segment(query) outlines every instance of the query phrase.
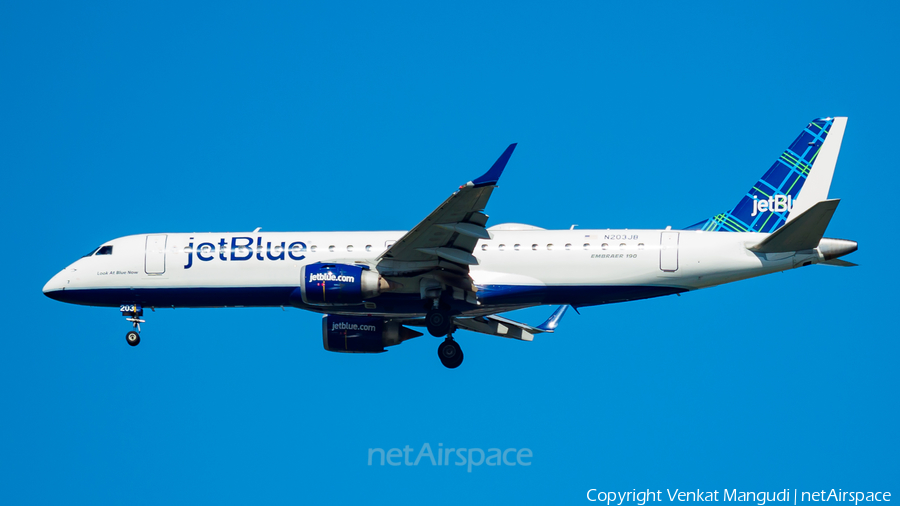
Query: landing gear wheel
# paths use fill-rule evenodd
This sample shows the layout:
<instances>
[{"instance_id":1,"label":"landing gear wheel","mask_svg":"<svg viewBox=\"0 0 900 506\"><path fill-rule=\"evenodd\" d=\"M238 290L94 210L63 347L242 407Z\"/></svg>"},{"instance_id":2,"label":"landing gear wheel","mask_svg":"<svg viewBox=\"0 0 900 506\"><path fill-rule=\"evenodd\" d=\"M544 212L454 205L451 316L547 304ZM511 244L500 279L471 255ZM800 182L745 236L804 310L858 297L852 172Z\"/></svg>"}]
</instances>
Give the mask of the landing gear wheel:
<instances>
[{"instance_id":1,"label":"landing gear wheel","mask_svg":"<svg viewBox=\"0 0 900 506\"><path fill-rule=\"evenodd\" d=\"M140 342L140 335L135 331L129 331L126 335L126 339L127 343L131 346L137 346Z\"/></svg>"},{"instance_id":2,"label":"landing gear wheel","mask_svg":"<svg viewBox=\"0 0 900 506\"><path fill-rule=\"evenodd\" d=\"M438 354L442 364L446 367L452 369L457 368L462 362L464 357L460 346L452 339L449 338L439 345Z\"/></svg>"},{"instance_id":3,"label":"landing gear wheel","mask_svg":"<svg viewBox=\"0 0 900 506\"><path fill-rule=\"evenodd\" d=\"M448 335L452 322L452 320L447 310L433 309L426 314L426 323L428 331L432 336L441 337Z\"/></svg>"}]
</instances>

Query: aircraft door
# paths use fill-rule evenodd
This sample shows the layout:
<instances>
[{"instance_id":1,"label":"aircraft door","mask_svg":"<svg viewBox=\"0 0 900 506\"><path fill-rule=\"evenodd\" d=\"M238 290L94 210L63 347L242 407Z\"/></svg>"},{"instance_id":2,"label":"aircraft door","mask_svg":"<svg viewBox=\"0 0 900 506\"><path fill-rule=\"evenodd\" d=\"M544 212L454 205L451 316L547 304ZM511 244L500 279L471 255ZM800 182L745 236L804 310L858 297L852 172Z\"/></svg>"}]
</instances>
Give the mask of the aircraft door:
<instances>
[{"instance_id":1,"label":"aircraft door","mask_svg":"<svg viewBox=\"0 0 900 506\"><path fill-rule=\"evenodd\" d=\"M679 232L661 232L660 253L660 270L667 272L673 272L678 270L678 254Z\"/></svg>"},{"instance_id":2,"label":"aircraft door","mask_svg":"<svg viewBox=\"0 0 900 506\"><path fill-rule=\"evenodd\" d=\"M149 235L146 237L145 252L145 272L149 275L160 275L165 273L165 262L167 235Z\"/></svg>"}]
</instances>

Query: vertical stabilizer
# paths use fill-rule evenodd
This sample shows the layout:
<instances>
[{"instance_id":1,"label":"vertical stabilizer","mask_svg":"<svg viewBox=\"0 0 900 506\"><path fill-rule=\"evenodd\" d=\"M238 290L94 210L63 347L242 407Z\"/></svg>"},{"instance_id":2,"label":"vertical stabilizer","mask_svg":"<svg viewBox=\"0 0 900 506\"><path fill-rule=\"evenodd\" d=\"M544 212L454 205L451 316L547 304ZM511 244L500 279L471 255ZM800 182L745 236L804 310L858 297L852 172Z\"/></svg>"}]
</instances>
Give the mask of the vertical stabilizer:
<instances>
[{"instance_id":1,"label":"vertical stabilizer","mask_svg":"<svg viewBox=\"0 0 900 506\"><path fill-rule=\"evenodd\" d=\"M686 228L690 230L749 232L773 232L792 219L827 198L847 118L822 118L811 121L761 178L750 188L732 210L719 214Z\"/></svg>"},{"instance_id":2,"label":"vertical stabilizer","mask_svg":"<svg viewBox=\"0 0 900 506\"><path fill-rule=\"evenodd\" d=\"M828 199L828 195L843 136L847 121L847 117L835 117L827 137L815 159L813 166L799 194L794 200L793 207L787 219L788 222L796 218L820 202Z\"/></svg>"}]
</instances>

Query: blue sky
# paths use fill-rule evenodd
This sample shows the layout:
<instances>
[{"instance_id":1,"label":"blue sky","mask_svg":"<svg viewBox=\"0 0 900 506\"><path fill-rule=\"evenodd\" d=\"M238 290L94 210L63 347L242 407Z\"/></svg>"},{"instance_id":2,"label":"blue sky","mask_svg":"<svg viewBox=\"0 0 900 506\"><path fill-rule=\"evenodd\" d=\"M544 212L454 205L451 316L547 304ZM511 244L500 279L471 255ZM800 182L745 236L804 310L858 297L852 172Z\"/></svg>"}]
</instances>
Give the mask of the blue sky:
<instances>
[{"instance_id":1,"label":"blue sky","mask_svg":"<svg viewBox=\"0 0 900 506\"><path fill-rule=\"evenodd\" d=\"M0 150L6 274L0 345L0 501L7 503L482 503L565 503L583 501L587 489L898 489L898 427L895 234L871 216L889 216L896 200L897 6L887 2L856 6L846 2L658 3L359 4L6 3L0 6ZM515 221L551 228L683 227L732 207L811 118L850 116L830 196L844 199L827 235L859 241L858 268L812 267L674 297L584 309L566 316L557 334L525 343L460 332L466 362L454 372L439 366L436 339L421 337L376 356L347 356L322 350L319 315L281 309L169 310L150 314L138 349L124 344L127 325L115 310L64 305L44 297L39 289L54 273L104 241L133 233L265 230L394 230L411 228L462 183L484 172L510 142L520 143L487 210L493 224ZM529 448L535 453L530 467L367 467L367 449L423 445L472 448ZM537 324L553 310L540 307L513 316Z\"/></svg>"}]
</instances>

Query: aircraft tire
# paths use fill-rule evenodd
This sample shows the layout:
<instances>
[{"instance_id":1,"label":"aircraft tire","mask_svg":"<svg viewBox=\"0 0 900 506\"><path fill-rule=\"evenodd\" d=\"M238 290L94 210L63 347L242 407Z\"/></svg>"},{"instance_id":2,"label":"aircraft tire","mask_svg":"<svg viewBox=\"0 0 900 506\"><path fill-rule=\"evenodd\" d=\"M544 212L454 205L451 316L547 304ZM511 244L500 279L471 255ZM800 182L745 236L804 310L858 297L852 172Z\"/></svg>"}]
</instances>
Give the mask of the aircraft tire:
<instances>
[{"instance_id":1,"label":"aircraft tire","mask_svg":"<svg viewBox=\"0 0 900 506\"><path fill-rule=\"evenodd\" d=\"M449 338L441 344L438 349L438 354L442 364L446 367L452 369L459 367L463 360L464 356L459 344Z\"/></svg>"},{"instance_id":2,"label":"aircraft tire","mask_svg":"<svg viewBox=\"0 0 900 506\"><path fill-rule=\"evenodd\" d=\"M140 336L138 332L131 330L126 335L126 339L127 343L131 346L137 346L140 342Z\"/></svg>"},{"instance_id":3,"label":"aircraft tire","mask_svg":"<svg viewBox=\"0 0 900 506\"><path fill-rule=\"evenodd\" d=\"M439 337L444 337L449 333L452 321L448 312L444 310L432 309L426 314L426 323L428 331L432 336Z\"/></svg>"}]
</instances>

